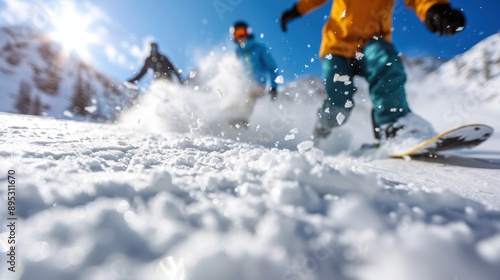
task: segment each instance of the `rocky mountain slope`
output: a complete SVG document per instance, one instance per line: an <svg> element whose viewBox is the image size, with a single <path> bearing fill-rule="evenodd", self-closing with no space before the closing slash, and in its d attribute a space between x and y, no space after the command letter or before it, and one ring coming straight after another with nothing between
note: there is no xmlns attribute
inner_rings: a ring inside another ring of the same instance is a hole
<svg viewBox="0 0 500 280"><path fill-rule="evenodd" d="M46 35L31 28L20 26L0 28L0 82L2 86L0 90L0 111L14 113L49 116L59 118L84 119L88 120L105 121L114 119L119 109L128 104L128 98L125 98L126 92L119 88L116 83L84 62L66 53L59 44L53 41Z"/></svg>

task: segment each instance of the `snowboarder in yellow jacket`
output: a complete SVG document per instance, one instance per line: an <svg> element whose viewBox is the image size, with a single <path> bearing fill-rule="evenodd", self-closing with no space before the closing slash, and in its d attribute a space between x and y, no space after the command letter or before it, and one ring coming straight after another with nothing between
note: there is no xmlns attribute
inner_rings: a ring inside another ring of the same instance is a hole
<svg viewBox="0 0 500 280"><path fill-rule="evenodd" d="M391 40L392 32L392 15L394 8L395 0L372 0L368 1L354 0L335 0L332 6L330 17L324 25L320 53L328 97L324 102L318 113L319 118L313 134L315 139L328 137L333 127L339 126L347 120L354 105L353 96L355 89L353 82L353 77L360 74L370 83L370 97L373 104L372 118L376 139L384 139L393 137L400 133L426 129L423 124L415 128L415 123L428 124L427 130L433 131L432 126L411 112L407 102L404 86L406 78L403 64ZM465 16L458 10L451 8L447 0L404 0L407 6L413 8L417 15L431 32L435 32L441 35L452 35L462 30L465 25ZM330 0L299 0L292 8L284 12L281 17L281 29L285 32L290 21L308 13ZM416 122L412 119L416 118L422 120Z"/></svg>

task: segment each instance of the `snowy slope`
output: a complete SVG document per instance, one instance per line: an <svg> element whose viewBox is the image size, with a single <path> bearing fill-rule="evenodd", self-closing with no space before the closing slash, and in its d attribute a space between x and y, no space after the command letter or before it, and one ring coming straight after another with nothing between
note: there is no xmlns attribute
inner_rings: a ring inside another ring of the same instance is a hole
<svg viewBox="0 0 500 280"><path fill-rule="evenodd" d="M116 86L116 82L114 82L88 65L66 53L59 44L53 41L47 36L31 28L22 26L0 28L0 81L2 85L0 93L0 111L4 112L51 116L59 118L72 119L108 120L116 118L116 106L123 107L128 106L129 101L127 97L130 93Z"/></svg>
<svg viewBox="0 0 500 280"><path fill-rule="evenodd" d="M0 219L3 224L0 233L0 279L86 279L177 279L390 279L465 279L496 280L500 274L500 139L497 133L486 143L472 150L456 152L446 157L408 161L365 155L352 156L361 143L370 141L369 101L366 92L366 84L358 80L357 106L348 125L336 130L321 149L312 148L309 136L314 123L316 110L324 96L319 78L306 78L282 87L277 102L265 97L258 102L247 129L231 129L225 121L239 106L242 83L227 72L237 75L240 70L232 57L219 57L202 65L215 71L205 80L198 80L204 87L192 84L187 87L157 83L145 91L134 108L123 115L116 124L100 124L0 113L0 197ZM500 131L499 112L490 100L498 100L498 73L493 63L488 79L461 81L461 72L447 70L450 60L424 80L410 75L407 87L413 110L429 119L439 131L461 122L485 122ZM16 233L8 231L7 184L8 169L16 172ZM472 68L474 55L486 49L495 59L496 41L495 36L459 58ZM16 242L16 273L8 271L7 255L11 249L8 240L13 235ZM489 86L495 89L487 100L478 99L473 107L463 101ZM464 105L460 111L455 104Z"/></svg>
<svg viewBox="0 0 500 280"><path fill-rule="evenodd" d="M216 137L174 133L158 134L146 133L116 125L101 125L14 115L0 115L2 129L0 151L1 183L6 186L7 170L15 170L17 213L17 273L11 273L2 266L3 279L234 279L496 279L500 271L500 198L499 185L500 153L493 154L489 161L450 161L445 164L383 159L369 159L327 155L322 151L310 148L310 142L300 143L296 150L270 148ZM7 223L6 190L2 188L1 223ZM8 231L0 235L2 242L2 261L5 265Z"/></svg>

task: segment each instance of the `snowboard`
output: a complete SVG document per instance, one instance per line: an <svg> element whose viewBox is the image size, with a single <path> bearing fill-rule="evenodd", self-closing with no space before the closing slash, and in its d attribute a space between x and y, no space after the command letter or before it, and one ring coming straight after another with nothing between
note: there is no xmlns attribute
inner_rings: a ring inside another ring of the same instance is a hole
<svg viewBox="0 0 500 280"><path fill-rule="evenodd" d="M394 154L389 157L396 158L401 158L415 156L439 154L440 152L452 150L465 149L470 149L486 141L493 133L493 128L487 125L481 124L469 124L454 128L439 134L404 152L399 154Z"/></svg>

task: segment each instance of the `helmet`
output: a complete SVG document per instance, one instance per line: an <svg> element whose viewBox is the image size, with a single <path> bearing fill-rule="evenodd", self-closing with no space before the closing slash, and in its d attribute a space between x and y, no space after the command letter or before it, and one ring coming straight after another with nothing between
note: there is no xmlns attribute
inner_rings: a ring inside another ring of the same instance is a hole
<svg viewBox="0 0 500 280"><path fill-rule="evenodd" d="M246 22L242 21L236 21L230 28L230 36L232 40L235 40L240 37L244 37L251 38L253 37L252 30Z"/></svg>
<svg viewBox="0 0 500 280"><path fill-rule="evenodd" d="M157 53L158 51L158 44L156 42L152 42L150 45L151 52L153 52Z"/></svg>

